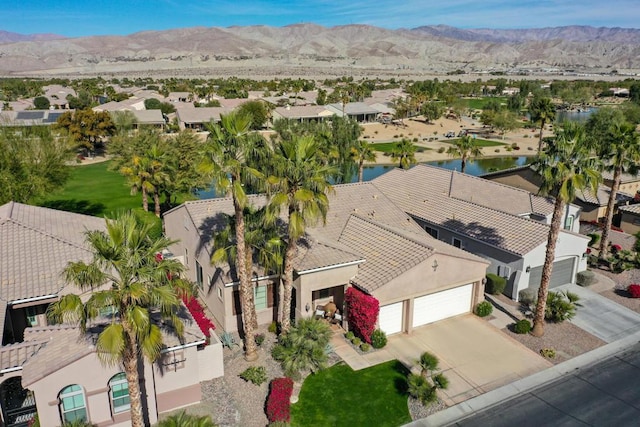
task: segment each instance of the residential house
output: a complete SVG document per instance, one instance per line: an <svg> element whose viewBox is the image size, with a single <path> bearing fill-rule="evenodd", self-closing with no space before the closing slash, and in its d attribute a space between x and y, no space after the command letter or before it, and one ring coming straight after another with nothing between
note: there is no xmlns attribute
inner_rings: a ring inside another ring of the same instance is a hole
<svg viewBox="0 0 640 427"><path fill-rule="evenodd" d="M640 204L633 204L631 205L623 206L619 208L620 218L619 226L623 232L634 235L640 231Z"/></svg>
<svg viewBox="0 0 640 427"><path fill-rule="evenodd" d="M362 123L365 122L372 122L376 121L381 112L378 110L362 102L350 102L345 104L339 103L330 104L326 105L327 110L331 111L339 117L345 116Z"/></svg>
<svg viewBox="0 0 640 427"><path fill-rule="evenodd" d="M396 169L386 173L373 180L373 184L434 237L482 257L491 263L488 271L508 279L505 294L516 300L523 289L539 287L553 208L553 201L523 190L469 175L432 166L418 165L408 170ZM551 287L575 282L576 273L587 268L586 251L589 238L578 233L580 208L571 204L566 207L556 248Z"/></svg>
<svg viewBox="0 0 640 427"><path fill-rule="evenodd" d="M294 266L295 273L294 294L292 300L292 316L296 319L313 315L316 309L332 300L343 313L345 292L348 286L354 286L378 299L380 304L379 327L388 334L410 332L416 327L452 316L470 312L475 305L483 299L483 282L488 262L468 252L432 238L408 215L400 209L372 183L336 185L329 195L330 208L325 223L310 227L298 246ZM224 217L233 213L232 199L221 198L187 202L164 214L165 233L169 238L180 240L169 249L186 265L189 277L198 284L202 298L225 331L238 331L242 325L236 273L227 264L215 266L210 262L213 251L212 238L224 225ZM259 324L266 324L276 319L276 289L280 279L257 268L253 275L255 298ZM263 196L248 196L253 206L263 206L266 201Z"/></svg>
<svg viewBox="0 0 640 427"><path fill-rule="evenodd" d="M60 85L50 85L42 87L44 91L44 95L49 101L51 106L55 109L68 109L69 107L67 97L70 96L76 97L77 95L73 88Z"/></svg>
<svg viewBox="0 0 640 427"><path fill-rule="evenodd" d="M161 110L133 110L132 112L135 117L136 121L134 126L138 129L142 127L151 127L161 129L163 129L166 124Z"/></svg>
<svg viewBox="0 0 640 427"><path fill-rule="evenodd" d="M41 426L55 427L77 415L101 426L130 426L128 408L128 390L118 367L104 367L96 356L94 344L95 334L91 332L82 337L76 328L48 325L46 308L61 295L79 291L74 287L67 286L61 274L69 261L91 261L93 255L86 246L84 231L89 230L105 230L105 220L100 218L11 202L0 206L0 318L2 322L2 345L0 349L0 401L2 426L22 426L38 412ZM208 346L204 336L185 309L180 314L186 324L185 338L181 341L171 334L165 333L161 360L153 365L146 363L141 377L150 422L156 422L159 413L200 401L200 382L223 375L221 344L213 332ZM88 298L91 291L85 291L80 297Z"/></svg>
<svg viewBox="0 0 640 427"><path fill-rule="evenodd" d="M205 107L197 108L190 106L186 106L184 107L180 107L176 109L176 117L179 123L180 129L192 129L201 131L205 129L205 124L212 122L219 122L221 115L230 113L232 109L224 107Z"/></svg>
<svg viewBox="0 0 640 427"><path fill-rule="evenodd" d="M313 122L311 121L320 122L329 119L336 114L323 106L287 106L285 107L276 107L272 112L272 121L274 122L281 119L287 119L296 120L302 122Z"/></svg>
<svg viewBox="0 0 640 427"><path fill-rule="evenodd" d="M64 111L56 110L36 110L10 111L0 111L0 126L30 127L33 126L48 126L56 123L59 117L66 112L72 112L75 110L68 110Z"/></svg>

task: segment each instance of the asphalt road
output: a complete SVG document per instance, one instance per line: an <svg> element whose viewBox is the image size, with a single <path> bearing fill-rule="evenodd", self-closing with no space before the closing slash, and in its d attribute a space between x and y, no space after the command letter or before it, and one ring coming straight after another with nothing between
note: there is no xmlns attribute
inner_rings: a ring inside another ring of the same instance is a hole
<svg viewBox="0 0 640 427"><path fill-rule="evenodd" d="M468 427L503 426L507 427L550 426L556 427L591 426L611 426L620 427L640 425L640 344L636 344L629 350L591 366L579 370L574 373L477 414L470 418L458 422L453 426Z"/></svg>

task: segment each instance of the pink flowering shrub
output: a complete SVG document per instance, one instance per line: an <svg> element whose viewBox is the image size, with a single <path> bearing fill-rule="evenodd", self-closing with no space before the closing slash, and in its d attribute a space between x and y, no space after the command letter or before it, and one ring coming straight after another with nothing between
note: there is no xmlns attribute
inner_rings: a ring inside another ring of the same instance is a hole
<svg viewBox="0 0 640 427"><path fill-rule="evenodd" d="M293 381L291 378L283 377L281 378L275 378L270 385L270 391L267 399L266 410L267 416L270 423L277 422L290 422L290 400L293 390Z"/></svg>
<svg viewBox="0 0 640 427"><path fill-rule="evenodd" d="M617 244L613 244L612 246L611 244L611 251L614 253L616 253L623 249L622 248L621 246Z"/></svg>
<svg viewBox="0 0 640 427"><path fill-rule="evenodd" d="M354 287L351 287L346 290L345 299L347 310L347 315L350 330L369 344L371 344L371 335L375 328L379 312L379 302L375 297L368 295Z"/></svg>
<svg viewBox="0 0 640 427"><path fill-rule="evenodd" d="M184 297L183 295L182 299L185 305L194 319L205 336L208 338L210 337L210 329L215 330L215 326L213 323L206 315L203 308L195 296L188 297Z"/></svg>
<svg viewBox="0 0 640 427"><path fill-rule="evenodd" d="M628 292L632 298L640 298L640 284L632 284L628 286L627 290Z"/></svg>

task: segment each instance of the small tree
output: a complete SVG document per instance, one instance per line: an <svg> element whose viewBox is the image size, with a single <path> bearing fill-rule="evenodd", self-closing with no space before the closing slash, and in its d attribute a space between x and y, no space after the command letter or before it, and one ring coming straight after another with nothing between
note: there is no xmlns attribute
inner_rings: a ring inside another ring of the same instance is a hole
<svg viewBox="0 0 640 427"><path fill-rule="evenodd" d="M50 103L49 99L43 96L39 96L35 98L34 97L33 103L35 108L38 109L49 109L50 107Z"/></svg>
<svg viewBox="0 0 640 427"><path fill-rule="evenodd" d="M417 363L421 369L421 374L409 374L407 379L408 387L408 391L411 396L421 401L424 406L438 399L436 389L446 389L448 386L448 379L442 373L438 372L438 366L439 362L437 357L431 353L425 352L421 356Z"/></svg>
<svg viewBox="0 0 640 427"><path fill-rule="evenodd" d="M345 296L345 301L347 308L347 317L350 329L367 343L371 344L371 335L375 328L379 312L379 301L372 296L368 295L353 286L347 289Z"/></svg>

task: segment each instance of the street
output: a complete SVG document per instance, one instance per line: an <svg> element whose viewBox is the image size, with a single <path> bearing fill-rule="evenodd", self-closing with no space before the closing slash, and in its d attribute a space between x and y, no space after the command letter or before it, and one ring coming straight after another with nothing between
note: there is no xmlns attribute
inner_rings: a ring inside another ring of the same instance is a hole
<svg viewBox="0 0 640 427"><path fill-rule="evenodd" d="M638 425L640 418L640 344L636 344L627 351L560 379L454 424L461 427L490 426L516 426L520 427L531 426L631 426Z"/></svg>

